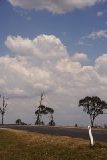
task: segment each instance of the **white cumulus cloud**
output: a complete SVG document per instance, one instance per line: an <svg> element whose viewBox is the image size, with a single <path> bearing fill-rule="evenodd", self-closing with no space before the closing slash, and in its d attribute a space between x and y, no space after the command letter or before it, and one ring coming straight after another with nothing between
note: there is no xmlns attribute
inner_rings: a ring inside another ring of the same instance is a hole
<svg viewBox="0 0 107 160"><path fill-rule="evenodd" d="M81 9L85 7L89 7L95 5L95 4L100 2L104 2L107 0L22 0L24 1L20 0L7 0L15 7L19 7L27 9L43 10L47 10L53 13L57 13L59 14L74 10L75 9Z"/></svg>
<svg viewBox="0 0 107 160"><path fill-rule="evenodd" d="M12 120L16 118L23 117L21 118L29 123L31 122L34 123L35 119L34 110L35 110L34 106L39 103L40 93L44 90L46 95L46 99L44 99L44 103L49 106L55 108L55 119L56 123L65 124L84 123L83 113L78 107L78 102L80 98L87 96L95 95L99 96L105 100L107 99L106 95L107 89L107 76L106 70L107 58L107 54L102 55L96 59L94 65L90 65L86 64L88 59L86 53L75 53L74 55L70 56L61 40L53 35L39 35L33 39L24 38L20 36L15 37L13 36L8 36L5 44L11 53L10 55L0 57L0 90L1 94L6 94L10 98L11 104L8 111L8 121L13 122ZM84 122L88 122L87 116ZM85 65L82 64L85 60ZM33 113L34 117L31 118Z"/></svg>
<svg viewBox="0 0 107 160"><path fill-rule="evenodd" d="M107 71L106 73L107 69L107 54L103 54L103 55L98 57L95 62L95 66L98 73L99 72L101 75L106 76L107 76Z"/></svg>
<svg viewBox="0 0 107 160"><path fill-rule="evenodd" d="M66 47L62 44L60 40L53 35L40 35L38 36L32 40L31 40L28 38L23 38L20 36L15 37L13 36L8 36L6 42L5 41L6 46L10 49L13 54L14 52L14 55L18 55L19 57L19 55L24 57L28 56L29 57L33 56L34 57L38 57L40 59L53 59L57 57L58 58L59 56L59 58L67 56L67 54Z"/></svg>
<svg viewBox="0 0 107 160"><path fill-rule="evenodd" d="M74 61L83 62L88 60L88 58L86 54L84 53L79 52L77 53L76 53L70 58Z"/></svg>

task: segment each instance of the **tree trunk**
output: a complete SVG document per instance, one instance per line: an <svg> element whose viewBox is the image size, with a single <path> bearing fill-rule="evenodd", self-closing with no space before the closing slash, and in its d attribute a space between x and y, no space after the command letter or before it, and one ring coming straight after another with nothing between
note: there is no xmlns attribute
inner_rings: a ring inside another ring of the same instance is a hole
<svg viewBox="0 0 107 160"><path fill-rule="evenodd" d="M38 113L36 122L34 123L38 125L40 122L40 113Z"/></svg>
<svg viewBox="0 0 107 160"><path fill-rule="evenodd" d="M93 121L91 119L91 127L93 127Z"/></svg>
<svg viewBox="0 0 107 160"><path fill-rule="evenodd" d="M94 127L94 119L91 119L91 127Z"/></svg>
<svg viewBox="0 0 107 160"><path fill-rule="evenodd" d="M2 124L3 126L3 122L4 118L3 120L4 116L2 113Z"/></svg>

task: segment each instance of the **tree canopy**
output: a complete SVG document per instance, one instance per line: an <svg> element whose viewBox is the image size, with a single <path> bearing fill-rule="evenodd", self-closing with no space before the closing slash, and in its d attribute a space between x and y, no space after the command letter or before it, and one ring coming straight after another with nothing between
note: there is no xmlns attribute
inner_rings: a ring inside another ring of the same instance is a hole
<svg viewBox="0 0 107 160"><path fill-rule="evenodd" d="M90 115L91 125L93 128L94 121L97 116L104 113L104 110L107 109L107 104L103 99L102 101L99 97L95 96L90 97L88 96L84 98L79 101L79 107L83 107L83 111L84 111L88 114Z"/></svg>

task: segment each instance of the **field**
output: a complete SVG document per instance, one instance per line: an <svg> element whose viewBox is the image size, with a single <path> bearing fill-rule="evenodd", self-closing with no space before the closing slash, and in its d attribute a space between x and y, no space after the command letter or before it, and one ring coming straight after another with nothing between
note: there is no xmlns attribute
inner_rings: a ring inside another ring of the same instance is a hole
<svg viewBox="0 0 107 160"><path fill-rule="evenodd" d="M47 135L37 133L33 133L24 131L20 131L9 129L0 129L0 160L106 160L107 158L107 143L104 143L96 142L95 146L93 148L89 146L89 141L81 139L66 137Z"/></svg>

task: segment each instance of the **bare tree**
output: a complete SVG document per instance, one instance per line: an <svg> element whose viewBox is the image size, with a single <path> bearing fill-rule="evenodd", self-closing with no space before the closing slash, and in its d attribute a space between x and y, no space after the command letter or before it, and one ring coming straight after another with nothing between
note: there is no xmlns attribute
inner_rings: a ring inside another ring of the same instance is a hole
<svg viewBox="0 0 107 160"><path fill-rule="evenodd" d="M0 106L0 111L2 118L2 126L4 122L4 115L6 111L7 104L6 99L3 95L3 98L1 95L0 98L2 98L2 106Z"/></svg>

